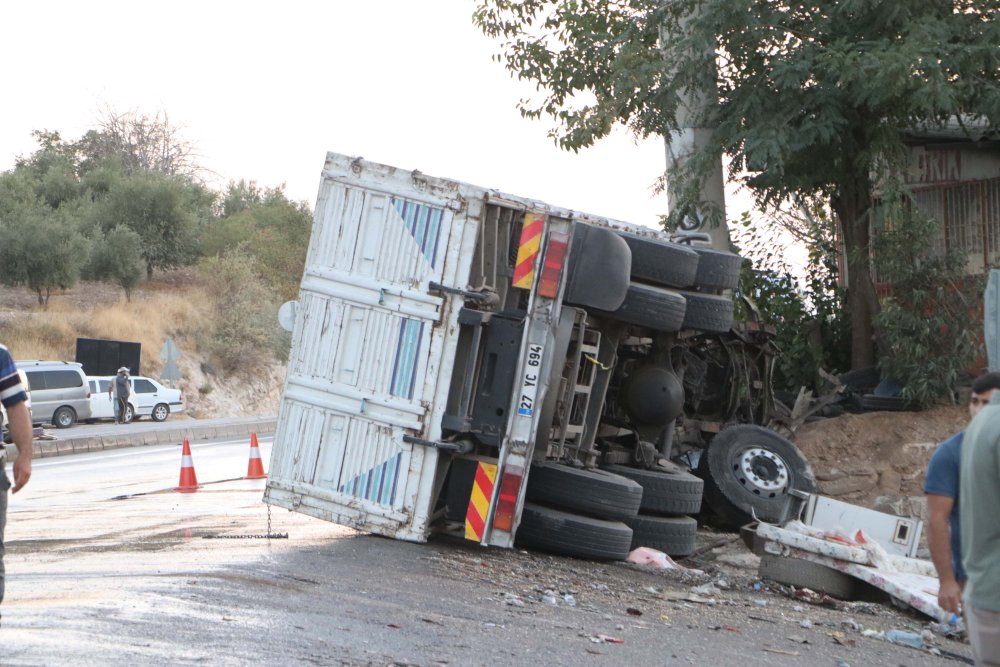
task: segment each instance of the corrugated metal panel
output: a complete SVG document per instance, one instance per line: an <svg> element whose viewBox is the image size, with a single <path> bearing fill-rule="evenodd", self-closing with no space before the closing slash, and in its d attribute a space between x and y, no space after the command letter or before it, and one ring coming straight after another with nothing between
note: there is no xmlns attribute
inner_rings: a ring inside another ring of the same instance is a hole
<svg viewBox="0 0 1000 667"><path fill-rule="evenodd" d="M401 441L406 433L435 437L439 430L423 421L439 382L426 374L440 372L441 361L428 359L432 348L440 355L448 324L442 320L444 299L427 293L429 281L449 283L457 278L456 263L470 264L449 242L456 211L425 183L379 182L380 175L354 183L331 172L328 162L328 176L322 184L300 297L296 326L272 459L268 492L271 501L309 513L391 535L421 539L428 513L415 506L432 485L438 456Z"/></svg>
<svg viewBox="0 0 1000 667"><path fill-rule="evenodd" d="M941 223L931 243L931 250L939 255L948 252L961 252L969 255L968 271L978 272L1000 260L1000 178L954 184L952 183L913 190L913 201L920 210Z"/></svg>

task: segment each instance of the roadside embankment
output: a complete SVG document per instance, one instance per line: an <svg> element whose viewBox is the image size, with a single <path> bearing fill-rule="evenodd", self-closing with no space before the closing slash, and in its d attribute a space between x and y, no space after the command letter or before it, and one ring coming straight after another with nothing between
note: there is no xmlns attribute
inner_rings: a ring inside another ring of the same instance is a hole
<svg viewBox="0 0 1000 667"><path fill-rule="evenodd" d="M80 425L66 430L46 429L46 437L34 440L33 452L35 458L42 458L139 446L181 444L184 438L195 441L223 438L249 437L252 432L259 436L272 435L276 428L276 416L205 419L180 419L161 422L134 422L122 425L113 424L89 426ZM7 444L9 461L16 457L16 446Z"/></svg>

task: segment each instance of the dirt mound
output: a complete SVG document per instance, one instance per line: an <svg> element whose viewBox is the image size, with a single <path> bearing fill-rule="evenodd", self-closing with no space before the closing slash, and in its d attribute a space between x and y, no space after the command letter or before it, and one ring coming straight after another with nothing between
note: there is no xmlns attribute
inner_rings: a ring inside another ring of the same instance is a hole
<svg viewBox="0 0 1000 667"><path fill-rule="evenodd" d="M927 463L937 444L964 428L968 420L968 410L963 406L942 406L919 412L877 412L850 414L806 424L796 433L796 443L813 466L821 493L847 501L902 515L926 518L926 506L922 489Z"/></svg>

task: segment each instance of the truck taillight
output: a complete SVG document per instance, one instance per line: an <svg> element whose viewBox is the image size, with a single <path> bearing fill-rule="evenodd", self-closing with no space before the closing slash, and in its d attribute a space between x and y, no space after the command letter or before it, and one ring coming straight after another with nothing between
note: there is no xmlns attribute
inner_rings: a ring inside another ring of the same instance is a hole
<svg viewBox="0 0 1000 667"><path fill-rule="evenodd" d="M518 497L523 478L523 468L515 466L507 466L503 472L497 505L493 520L493 528L509 533L513 531L514 516Z"/></svg>
<svg viewBox="0 0 1000 667"><path fill-rule="evenodd" d="M550 232L538 286L538 292L541 296L551 299L555 299L558 293L561 274L566 256L569 239L568 234L560 232Z"/></svg>

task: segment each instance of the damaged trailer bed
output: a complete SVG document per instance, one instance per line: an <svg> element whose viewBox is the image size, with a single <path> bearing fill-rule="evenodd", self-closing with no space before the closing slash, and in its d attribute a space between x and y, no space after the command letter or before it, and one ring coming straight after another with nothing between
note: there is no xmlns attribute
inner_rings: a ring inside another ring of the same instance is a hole
<svg viewBox="0 0 1000 667"><path fill-rule="evenodd" d="M872 552L861 547L834 542L766 523L759 523L756 527L755 549L760 553L787 558L795 558L821 565L854 578L883 591L899 601L917 610L938 622L947 624L953 622L952 613L944 610L937 603L938 579L932 563L922 559L889 555L883 559L873 558Z"/></svg>
<svg viewBox="0 0 1000 667"><path fill-rule="evenodd" d="M922 529L922 521L890 515L818 495L795 491L790 496L783 519L776 524L760 521L744 528L744 542L762 558L760 574L766 578L802 587L832 589L820 591L848 599L857 581L879 589L901 603L913 608L940 623L955 624L954 615L937 605L939 582L933 564L928 560L915 557Z"/></svg>

